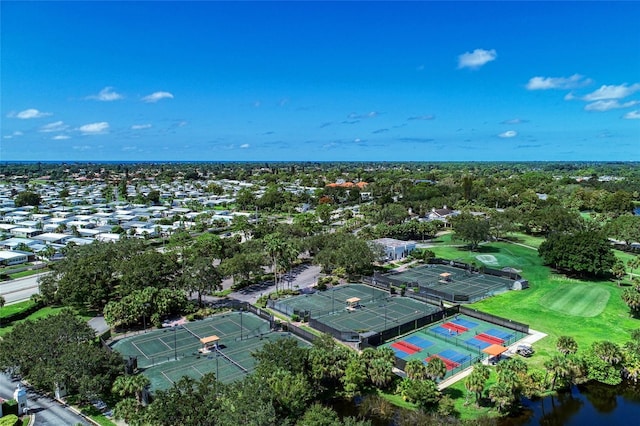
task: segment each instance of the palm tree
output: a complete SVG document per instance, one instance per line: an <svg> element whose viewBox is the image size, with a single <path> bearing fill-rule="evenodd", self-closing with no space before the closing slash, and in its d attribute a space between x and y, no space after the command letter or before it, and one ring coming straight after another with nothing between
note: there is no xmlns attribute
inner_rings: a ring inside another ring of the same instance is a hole
<svg viewBox="0 0 640 426"><path fill-rule="evenodd" d="M410 359L406 364L405 368L405 372L408 378L414 380L422 380L427 378L426 367L424 363L419 359Z"/></svg>
<svg viewBox="0 0 640 426"><path fill-rule="evenodd" d="M622 294L622 298L627 305L630 309L632 315L640 310L640 292L636 286L632 288L626 288Z"/></svg>
<svg viewBox="0 0 640 426"><path fill-rule="evenodd" d="M554 355L553 357L545 362L544 365L548 373L552 373L553 377L550 390L555 390L555 385L558 378L565 378L570 376L571 370L568 359L562 356L558 355Z"/></svg>
<svg viewBox="0 0 640 426"><path fill-rule="evenodd" d="M617 258L611 269L611 272L617 280L617 285L620 286L621 284L621 280L624 276L626 273L625 266L623 261Z"/></svg>
<svg viewBox="0 0 640 426"><path fill-rule="evenodd" d="M569 336L559 336L556 346L557 350L565 356L576 353L578 347L577 343L573 337Z"/></svg>
<svg viewBox="0 0 640 426"><path fill-rule="evenodd" d="M141 408L140 404L136 400L132 398L125 398L117 403L114 408L113 412L116 419L122 419L126 421L129 425L133 425L142 424L139 420L139 416Z"/></svg>
<svg viewBox="0 0 640 426"><path fill-rule="evenodd" d="M496 367L496 371L499 376L508 376L517 377L526 374L528 367L526 363L520 358L511 358L499 363Z"/></svg>
<svg viewBox="0 0 640 426"><path fill-rule="evenodd" d="M615 365L620 363L623 359L623 354L619 346L613 342L607 341L600 341L592 343L592 349L595 354L604 361L611 365Z"/></svg>
<svg viewBox="0 0 640 426"><path fill-rule="evenodd" d="M284 251L285 242L281 235L277 233L272 234L264 236L264 243L266 252L271 262L273 272L274 276L274 283L276 290L276 295L278 292L278 267Z"/></svg>
<svg viewBox="0 0 640 426"><path fill-rule="evenodd" d="M145 376L141 374L131 375L118 376L114 382L112 387L112 391L117 394L124 397L127 396L134 396L138 404L142 404L143 391L150 385L150 380Z"/></svg>
<svg viewBox="0 0 640 426"><path fill-rule="evenodd" d="M426 375L430 378L435 381L441 379L446 375L447 371L447 367L443 360L437 357L433 357L427 364L426 369Z"/></svg>
<svg viewBox="0 0 640 426"><path fill-rule="evenodd" d="M482 364L478 364L473 367L473 371L467 378L465 382L465 386L468 391L474 393L476 397L476 405L479 405L480 400L486 384L486 380L487 380L490 374L490 369L486 365Z"/></svg>
<svg viewBox="0 0 640 426"><path fill-rule="evenodd" d="M392 370L394 365L383 358L376 358L371 361L368 370L368 375L370 380L372 384L378 388L384 389L392 382L394 375Z"/></svg>
<svg viewBox="0 0 640 426"><path fill-rule="evenodd" d="M513 394L512 390L508 384L503 382L497 382L489 389L489 397L496 407L500 412L505 412L510 407L513 402Z"/></svg>
<svg viewBox="0 0 640 426"><path fill-rule="evenodd" d="M632 278L634 270L640 268L640 255L633 258L632 258L627 261L627 265L630 269L630 279Z"/></svg>

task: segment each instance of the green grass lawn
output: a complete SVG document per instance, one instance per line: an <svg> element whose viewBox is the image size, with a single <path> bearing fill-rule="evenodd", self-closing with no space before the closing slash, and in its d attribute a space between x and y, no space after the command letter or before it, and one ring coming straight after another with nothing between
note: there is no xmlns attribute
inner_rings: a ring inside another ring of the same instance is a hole
<svg viewBox="0 0 640 426"><path fill-rule="evenodd" d="M48 269L44 268L46 269L40 269L23 271L21 272L13 273L9 275L11 279L15 279L22 278L33 275L42 273L47 271Z"/></svg>
<svg viewBox="0 0 640 426"><path fill-rule="evenodd" d="M8 305L6 305L0 309L0 319L3 319L16 313L24 311L34 306L36 302L29 300L21 302L15 303Z"/></svg>
<svg viewBox="0 0 640 426"><path fill-rule="evenodd" d="M586 283L582 284L559 282L557 287L551 290L539 299L538 303L543 307L560 313L564 313L570 316L581 317L594 317L601 313L605 308L611 294L600 284L596 284Z"/></svg>
<svg viewBox="0 0 640 426"><path fill-rule="evenodd" d="M47 307L42 308L28 316L28 317L22 320L16 321L9 324L3 324L0 330L0 337L8 333L17 325L25 321L30 320L34 321L34 320L56 314L61 311L65 307ZM84 320L87 321L93 317L92 313L88 312L76 312L76 316L77 315ZM2 309L2 310L11 307L16 305L11 305ZM24 303L34 303L29 301L30 302L21 302Z"/></svg>
<svg viewBox="0 0 640 426"><path fill-rule="evenodd" d="M494 256L498 262L500 267L511 266L522 270L521 275L529 281L531 288L521 291L512 291L472 304L471 308L528 324L532 329L547 333L548 337L534 344L537 353L527 361L534 367L542 369L544 361L555 352L555 346L558 336L567 335L574 337L580 347L585 348L600 340L609 340L620 344L629 340L631 331L640 327L640 320L630 317L629 310L620 296L625 287L619 287L614 283L606 280L582 281L568 278L553 273L548 267L544 266L536 251L521 246L500 242L484 245L476 252L471 252L463 248L447 247L438 247L433 249L437 256L452 259L460 259L466 262L474 261L479 264L476 258L478 254Z"/></svg>
<svg viewBox="0 0 640 426"><path fill-rule="evenodd" d="M544 360L555 352L555 345L558 337L562 335L573 336L581 348L589 347L595 341L608 340L621 344L629 340L631 331L640 327L640 320L630 317L629 310L621 297L623 288L610 281L582 281L568 278L552 273L549 268L543 265L536 251L514 246L511 251L523 257L523 263L531 264L523 268L522 276L529 280L530 288L522 291L512 291L472 304L472 308L528 324L533 329L547 333L548 337L534 344L537 353L527 361L536 368L543 368ZM498 244L491 244L494 248L502 249Z"/></svg>
<svg viewBox="0 0 640 426"><path fill-rule="evenodd" d="M527 245L533 247L538 248L541 243L545 240L543 237L527 235L529 234L514 232L506 236L505 239L513 242Z"/></svg>

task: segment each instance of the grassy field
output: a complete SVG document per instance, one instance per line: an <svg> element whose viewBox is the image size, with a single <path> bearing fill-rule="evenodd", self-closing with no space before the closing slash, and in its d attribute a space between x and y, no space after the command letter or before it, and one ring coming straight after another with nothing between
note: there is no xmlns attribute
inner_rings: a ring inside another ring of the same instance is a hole
<svg viewBox="0 0 640 426"><path fill-rule="evenodd" d="M437 256L481 264L477 259L477 255L492 255L500 268L507 266L522 270L521 275L529 281L530 288L523 291L512 291L472 304L473 308L530 325L532 329L547 333L547 337L535 343L536 354L527 360L530 368L544 370L544 363L556 350L555 346L559 336L566 335L574 337L580 348L588 348L594 341L607 340L621 344L629 340L631 330L640 328L640 320L630 317L629 310L620 297L624 287L618 287L614 282L603 280L581 281L556 274L543 264L536 250L514 244L499 242L481 246L477 252L471 252L462 247L437 247L433 249ZM487 407L476 408L474 403L464 405L466 391L463 379L449 388L445 392L456 399L456 408L463 418L473 418L493 412ZM535 247L539 246L542 239L517 235L511 241ZM616 256L626 262L632 256L627 253L615 251Z"/></svg>
<svg viewBox="0 0 640 426"><path fill-rule="evenodd" d="M471 252L463 248L449 247L439 247L433 249L437 256L473 262L478 254L491 254L497 259L499 267L510 266L522 270L521 276L529 280L530 288L523 291L512 291L472 304L473 308L528 324L531 328L545 333L549 336L534 345L538 353L528 361L536 368L541 368L545 359L555 351L555 346L558 336L565 335L573 336L580 347L587 347L597 340L610 340L617 343L623 343L629 339L631 331L640 327L640 321L630 317L628 308L621 298L623 288L610 281L580 281L552 273L548 267L544 266L536 251L517 245L499 242L483 246L476 252Z"/></svg>
<svg viewBox="0 0 640 426"><path fill-rule="evenodd" d="M36 270L31 270L14 273L13 273L9 275L11 279L16 279L34 275L42 273L47 271L49 269L38 269Z"/></svg>
<svg viewBox="0 0 640 426"><path fill-rule="evenodd" d="M8 305L6 305L0 309L0 319L4 320L5 318L14 314L20 312L24 311L34 306L35 306L35 302L30 300L21 302L15 303Z"/></svg>
<svg viewBox="0 0 640 426"><path fill-rule="evenodd" d="M22 320L16 321L9 324L3 324L0 330L0 337L5 335L11 331L15 326L25 321L30 320L34 321L34 320L56 314L57 313L64 309L64 307L47 307L42 308L28 316L28 317ZM80 312L75 312L79 317L87 321L93 317L92 313ZM23 304L29 303L34 304L30 301L22 302L18 304L12 305L7 306L9 307L2 308L3 311L8 308Z"/></svg>

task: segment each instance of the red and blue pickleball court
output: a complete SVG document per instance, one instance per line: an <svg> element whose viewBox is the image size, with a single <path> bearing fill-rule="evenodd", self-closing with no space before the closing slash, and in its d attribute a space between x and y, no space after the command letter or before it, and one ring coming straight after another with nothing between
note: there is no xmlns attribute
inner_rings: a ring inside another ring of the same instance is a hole
<svg viewBox="0 0 640 426"><path fill-rule="evenodd" d="M419 359L426 363L435 357L440 358L447 367L447 377L481 360L488 355L481 351L492 344L509 345L524 337L524 333L498 326L476 318L468 317L464 315L456 315L401 337L385 344L393 350L398 358L404 362L399 362L400 366L412 359Z"/></svg>

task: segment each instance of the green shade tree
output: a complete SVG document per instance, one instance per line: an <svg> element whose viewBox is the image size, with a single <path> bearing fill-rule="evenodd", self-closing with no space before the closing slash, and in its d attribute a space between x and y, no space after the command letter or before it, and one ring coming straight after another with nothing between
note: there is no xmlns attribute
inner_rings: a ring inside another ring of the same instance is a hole
<svg viewBox="0 0 640 426"><path fill-rule="evenodd" d="M14 199L14 203L16 207L31 206L36 206L40 205L41 201L41 196L35 192L29 191L22 191L16 195Z"/></svg>
<svg viewBox="0 0 640 426"><path fill-rule="evenodd" d="M490 222L487 218L480 216L477 217L465 212L453 218L452 217L451 222L457 239L467 242L471 250L476 250L481 242L487 240L490 235Z"/></svg>
<svg viewBox="0 0 640 426"><path fill-rule="evenodd" d="M553 266L558 269L584 276L602 276L609 273L615 262L615 256L607 239L597 232L589 231L581 231L573 234L551 234L539 247L538 252L545 264Z"/></svg>
<svg viewBox="0 0 640 426"><path fill-rule="evenodd" d="M57 314L33 321L25 321L18 327L13 328L0 342L0 368L12 371L28 381L33 385L41 389L53 390L57 383L64 383L71 392L81 392L82 399L88 399L98 396L108 395L115 377L121 373L125 363L119 354L109 352L95 343L95 332L86 322L74 315L72 311L66 309Z"/></svg>

